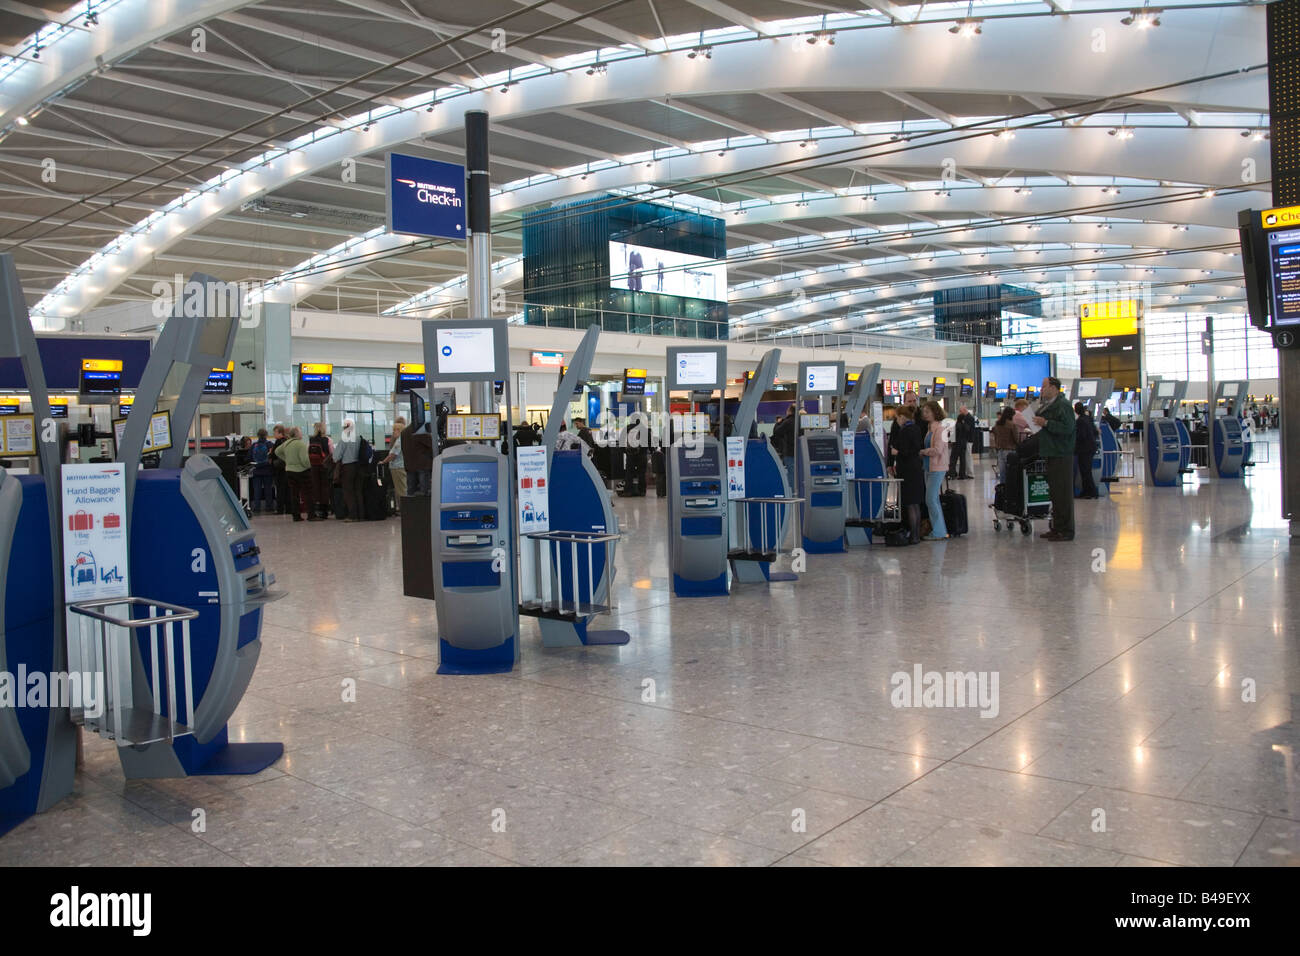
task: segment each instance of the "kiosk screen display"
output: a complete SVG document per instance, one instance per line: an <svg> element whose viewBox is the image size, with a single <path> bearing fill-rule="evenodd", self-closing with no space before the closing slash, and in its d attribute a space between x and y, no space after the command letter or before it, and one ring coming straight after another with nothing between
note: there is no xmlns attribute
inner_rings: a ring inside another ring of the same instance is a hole
<svg viewBox="0 0 1300 956"><path fill-rule="evenodd" d="M1155 398L1168 400L1174 398L1177 392L1177 383L1173 381L1162 381L1156 384L1155 393Z"/></svg>
<svg viewBox="0 0 1300 956"><path fill-rule="evenodd" d="M695 448L678 448L679 478L698 478L719 477L721 473L718 446L710 444Z"/></svg>
<svg viewBox="0 0 1300 956"><path fill-rule="evenodd" d="M809 365L806 369L805 393L837 393L839 389L838 375L839 367L835 365Z"/></svg>
<svg viewBox="0 0 1300 956"><path fill-rule="evenodd" d="M808 453L810 462L838 462L840 458L840 440L838 436L819 436L807 438Z"/></svg>
<svg viewBox="0 0 1300 956"><path fill-rule="evenodd" d="M676 381L679 386L686 387L695 385L715 387L719 377L718 366L718 353L711 351L694 353L686 352L678 354L677 359Z"/></svg>
<svg viewBox="0 0 1300 956"><path fill-rule="evenodd" d="M489 327L473 327L456 329L438 328L436 334L436 340L439 357L438 373L443 376L457 373L478 375L495 372L495 330Z"/></svg>
<svg viewBox="0 0 1300 956"><path fill-rule="evenodd" d="M495 502L498 496L497 475L497 463L492 461L475 462L447 462L442 465L441 500L442 505Z"/></svg>
<svg viewBox="0 0 1300 956"><path fill-rule="evenodd" d="M1086 381L1082 380L1078 383L1077 394L1079 398L1096 398L1098 383L1095 381Z"/></svg>
<svg viewBox="0 0 1300 956"><path fill-rule="evenodd" d="M228 484L221 477L199 482L200 489L226 536L230 537L248 529L249 525Z"/></svg>
<svg viewBox="0 0 1300 956"><path fill-rule="evenodd" d="M1237 396L1239 388L1238 383L1224 383L1222 386L1222 395L1227 398L1232 398Z"/></svg>

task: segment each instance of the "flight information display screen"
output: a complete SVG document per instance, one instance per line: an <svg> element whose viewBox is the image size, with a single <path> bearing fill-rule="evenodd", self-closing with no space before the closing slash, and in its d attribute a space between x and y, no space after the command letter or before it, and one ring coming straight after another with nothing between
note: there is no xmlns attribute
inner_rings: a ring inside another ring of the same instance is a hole
<svg viewBox="0 0 1300 956"><path fill-rule="evenodd" d="M440 504L445 505L496 502L498 493L497 464L492 461L452 462L442 463Z"/></svg>
<svg viewBox="0 0 1300 956"><path fill-rule="evenodd" d="M427 380L425 365L421 363L401 363L397 364L394 392L399 395L408 393L414 389L422 389L426 386Z"/></svg>
<svg viewBox="0 0 1300 956"><path fill-rule="evenodd" d="M696 478L721 477L719 447L710 443L699 447L683 447L678 449L679 478Z"/></svg>
<svg viewBox="0 0 1300 956"><path fill-rule="evenodd" d="M115 396L120 395L123 361L117 360L84 359L82 363L79 390L79 394L84 397Z"/></svg>
<svg viewBox="0 0 1300 956"><path fill-rule="evenodd" d="M1273 306L1273 324L1279 326L1300 324L1300 230L1287 229L1269 233L1268 238Z"/></svg>
<svg viewBox="0 0 1300 956"><path fill-rule="evenodd" d="M310 400L328 401L331 393L332 383L332 363L300 363L296 394L299 399Z"/></svg>

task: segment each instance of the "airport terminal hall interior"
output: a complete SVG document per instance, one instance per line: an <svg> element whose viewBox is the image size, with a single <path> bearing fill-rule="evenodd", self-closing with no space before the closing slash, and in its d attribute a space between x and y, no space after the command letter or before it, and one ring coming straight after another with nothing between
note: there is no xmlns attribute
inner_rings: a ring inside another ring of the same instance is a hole
<svg viewBox="0 0 1300 956"><path fill-rule="evenodd" d="M1300 566L1291 562L1300 533L1300 1L1171 0L493 0L0 0L0 867L48 868L742 866L1020 868L1232 867L1245 880L1300 863ZM75 887L35 921L86 928L120 916ZM1232 892L1193 918L1238 919ZM158 878L156 892L184 893L190 878Z"/></svg>

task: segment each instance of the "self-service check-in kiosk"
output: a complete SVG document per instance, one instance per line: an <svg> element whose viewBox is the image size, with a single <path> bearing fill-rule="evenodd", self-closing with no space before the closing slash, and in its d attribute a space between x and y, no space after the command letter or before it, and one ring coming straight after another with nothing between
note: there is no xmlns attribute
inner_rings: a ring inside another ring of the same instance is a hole
<svg viewBox="0 0 1300 956"><path fill-rule="evenodd" d="M1240 415L1249 382L1240 380L1221 381L1217 384L1214 402L1210 410L1212 420L1210 424L1211 464L1215 477L1227 479L1242 477L1244 464L1248 461L1246 437L1241 425Z"/></svg>
<svg viewBox="0 0 1300 956"><path fill-rule="evenodd" d="M852 434L842 436L846 449L851 448L852 454L845 454L845 476L850 488L847 500L845 538L846 544L851 547L860 547L871 543L874 525L885 504L885 486L877 480L885 477L885 461L874 434L874 421L862 418L862 414L874 395L881 368L880 363L872 363L863 368L852 385L847 389L845 410Z"/></svg>
<svg viewBox="0 0 1300 956"><path fill-rule="evenodd" d="M53 675L67 670L62 614L62 561L57 547L60 509L58 504L59 442L43 440L44 434L57 437L35 339L12 255L0 255L0 357L19 361L31 396L32 415L7 415L0 419L0 453L11 463L25 462L34 473L22 476L0 469L0 674L11 675L6 699L0 699L0 836L36 812L46 810L73 790L77 736L62 701L52 700L52 686L42 700L28 700L26 675Z"/></svg>
<svg viewBox="0 0 1300 956"><path fill-rule="evenodd" d="M439 646L439 674L508 673L519 659L519 624L514 545L512 442L505 442L506 454L502 454L499 435L490 439L466 433L452 435L452 420L448 420L448 436L465 442L437 450L432 473L431 531L435 601ZM505 406L511 405L506 321L492 319L424 320L423 338L428 388L455 382L480 383L504 382ZM495 409L475 408L466 420L487 414L499 422Z"/></svg>
<svg viewBox="0 0 1300 956"><path fill-rule="evenodd" d="M733 579L740 582L790 581L797 579L797 574L773 568L778 554L782 549L798 503L792 493L787 472L779 456L766 437L749 437L757 420L758 406L763 396L773 385L780 361L780 349L772 349L763 356L752 376L748 377L733 423L732 434L726 437L729 508L729 558Z"/></svg>
<svg viewBox="0 0 1300 956"><path fill-rule="evenodd" d="M669 552L673 591L678 596L726 595L729 591L728 545L729 541L726 457L720 440L708 434L696 410L696 397L723 389L726 375L726 346L700 346L667 349L667 390L688 391L693 394L691 414L672 421L673 437L666 451L666 472L668 487Z"/></svg>
<svg viewBox="0 0 1300 956"><path fill-rule="evenodd" d="M1145 472L1147 484L1159 487L1165 487L1177 485L1191 444L1184 425L1173 415L1186 391L1186 383L1170 380L1158 380L1148 390L1145 411Z"/></svg>
<svg viewBox="0 0 1300 956"><path fill-rule="evenodd" d="M798 434L795 464L799 497L803 499L801 521L804 549L810 553L840 552L844 550L847 487L842 444L834 415L828 410L816 414L803 411L806 398L817 398L825 403L841 396L844 371L844 362L800 362L799 367L798 400Z"/></svg>
<svg viewBox="0 0 1300 956"><path fill-rule="evenodd" d="M127 512L131 589L144 598L195 610L199 616L189 623L191 648L187 656L194 703L192 714L182 698L170 714L171 701L157 701L158 711L191 731L175 738L119 747L119 756L127 778L258 773L280 758L284 746L273 742L230 742L226 724L243 697L260 655L265 606L285 594L272 588L275 578L262 562L256 536L237 497L214 460L199 453L185 459L185 442L211 369L228 366L240 318L224 307L213 277L194 274L159 335L136 392L136 401L123 429L116 460L126 464ZM185 685L184 660L175 659L170 680L155 681L156 651L142 628L132 645L130 705L141 712L151 709L155 687ZM160 448L157 413L168 402L173 439ZM147 447L159 454L161 467L145 471L135 467ZM166 388L179 377L178 393L165 395Z"/></svg>
<svg viewBox="0 0 1300 956"><path fill-rule="evenodd" d="M1114 379L1076 379L1071 387L1070 399L1071 405L1081 401L1091 416L1098 432L1098 446L1094 453L1091 464L1093 483L1100 496L1109 496L1109 484L1114 481L1118 466L1119 449L1117 439L1109 425L1101 419L1100 412L1114 391ZM1076 462L1074 481L1075 494L1082 492L1082 479Z"/></svg>
<svg viewBox="0 0 1300 956"><path fill-rule="evenodd" d="M599 326L590 326L561 376L540 445L517 450L517 494L520 543L519 554L520 614L537 618L544 647L627 644L631 638L626 630L591 628L594 617L610 610L619 523L611 504L610 493L584 446L557 451L561 423L565 424L572 397L589 375L599 337ZM644 427L624 433L641 448L648 447L649 429Z"/></svg>

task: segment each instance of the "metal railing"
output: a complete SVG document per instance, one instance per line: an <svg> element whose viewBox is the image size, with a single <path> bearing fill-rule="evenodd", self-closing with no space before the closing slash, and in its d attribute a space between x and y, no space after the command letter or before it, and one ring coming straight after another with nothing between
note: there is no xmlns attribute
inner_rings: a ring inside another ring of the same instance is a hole
<svg viewBox="0 0 1300 956"><path fill-rule="evenodd" d="M536 543L536 594L521 595L520 609L527 613L553 613L577 618L609 612L616 606L613 599L616 570L610 558L610 544L622 538L618 533L550 531L526 534L521 536ZM607 577L606 604L596 602L596 580L593 568L597 545L601 551ZM581 582L578 548L585 543L587 550L587 602L581 600ZM562 558L561 544L568 544L570 553L569 570L571 601L564 601L565 563ZM555 572L555 587L552 595L551 567Z"/></svg>
<svg viewBox="0 0 1300 956"><path fill-rule="evenodd" d="M69 672L96 677L103 691L94 710L87 711L85 698L70 707L70 720L116 742L119 747L138 746L163 741L170 743L175 737L190 734L189 728L177 720L176 654L176 623L180 623L180 658L186 720L193 721L194 699L189 621L198 617L197 610L137 597L121 597L74 603L68 609L77 616L78 627L68 635ZM132 639L140 628L149 628L152 710L135 706L132 679ZM126 617L115 617L103 609L125 606ZM148 608L148 617L131 618L130 608ZM162 708L164 693L167 705L165 714ZM163 640L159 640L159 626L163 629Z"/></svg>
<svg viewBox="0 0 1300 956"><path fill-rule="evenodd" d="M789 535L792 542L802 541L800 505L806 500L799 497L747 497L732 500L732 504L743 506L739 519L740 550L730 552L731 557L742 556L760 556L764 560L774 563L786 549L785 540ZM751 527L751 510L754 505L759 507L759 547L755 551ZM770 508L773 512L771 522L767 521ZM788 516L793 513L793 523L787 523ZM791 527L794 533L790 537Z"/></svg>
<svg viewBox="0 0 1300 956"><path fill-rule="evenodd" d="M849 480L854 484L866 486L866 499L872 506L873 513L869 515L861 514L861 520L873 523L896 523L902 521L901 491L902 479L886 477L872 478L855 478ZM874 505L878 491L880 498L879 506Z"/></svg>

